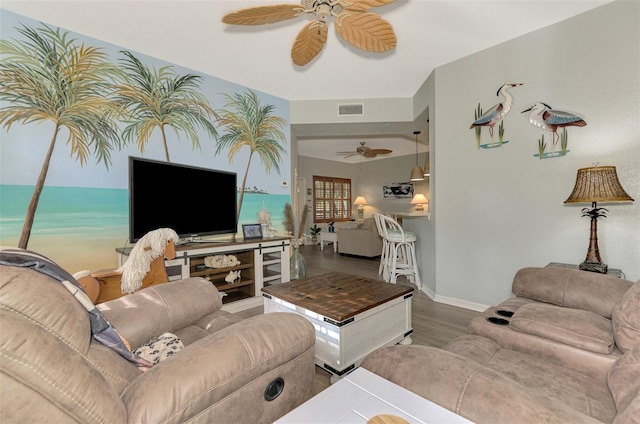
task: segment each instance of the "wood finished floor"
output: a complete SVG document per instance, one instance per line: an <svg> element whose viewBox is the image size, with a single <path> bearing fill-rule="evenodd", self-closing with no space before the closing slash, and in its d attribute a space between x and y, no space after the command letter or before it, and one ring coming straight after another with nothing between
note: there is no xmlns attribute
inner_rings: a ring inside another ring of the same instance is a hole
<svg viewBox="0 0 640 424"><path fill-rule="evenodd" d="M413 344L437 347L442 347L453 339L466 333L466 328L469 321L479 313L475 311L439 303L433 301L423 292L416 290L412 299L412 325L414 332L412 336ZM306 260L307 268L307 276L316 276L327 272L338 271L382 281L382 277L378 274L379 260L344 256L334 252L330 244L322 252L319 246L301 246L301 252ZM316 394L328 387L330 375L320 367L316 367ZM246 318L264 313L261 306L237 313ZM405 277L400 277L398 284L416 287L406 281Z"/></svg>

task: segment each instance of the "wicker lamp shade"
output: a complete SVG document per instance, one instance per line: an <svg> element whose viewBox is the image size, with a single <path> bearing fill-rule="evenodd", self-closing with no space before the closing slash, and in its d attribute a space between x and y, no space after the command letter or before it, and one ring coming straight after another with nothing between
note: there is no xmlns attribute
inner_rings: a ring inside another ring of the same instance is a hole
<svg viewBox="0 0 640 424"><path fill-rule="evenodd" d="M410 181L420 181L424 180L424 173L421 167L417 166L414 166L411 171L410 176Z"/></svg>
<svg viewBox="0 0 640 424"><path fill-rule="evenodd" d="M423 168L423 173L424 177L429 177L430 175L430 154L431 153L427 152L427 156L424 167Z"/></svg>
<svg viewBox="0 0 640 424"><path fill-rule="evenodd" d="M615 166L595 166L597 167L582 168L578 170L574 189L570 195L564 203L612 202L633 201L634 199L629 196L622 187L618 179Z"/></svg>

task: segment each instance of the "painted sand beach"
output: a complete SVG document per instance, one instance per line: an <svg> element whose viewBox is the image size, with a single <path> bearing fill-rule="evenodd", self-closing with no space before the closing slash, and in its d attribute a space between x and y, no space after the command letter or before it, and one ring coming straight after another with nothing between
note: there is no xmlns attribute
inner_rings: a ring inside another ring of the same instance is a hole
<svg viewBox="0 0 640 424"><path fill-rule="evenodd" d="M128 189L116 189L62 187L45 187L42 192L29 242L28 249L45 255L71 273L83 270L92 270L111 269L117 267L117 257L116 248L130 246L128 242ZM25 212L34 190L33 186L9 185L0 185L0 246L17 246L24 221ZM270 212L273 227L281 234L282 230L283 208L285 203L290 201L290 196L252 193L245 193L239 225L258 222L257 214L264 205ZM228 234L217 238L229 238Z"/></svg>

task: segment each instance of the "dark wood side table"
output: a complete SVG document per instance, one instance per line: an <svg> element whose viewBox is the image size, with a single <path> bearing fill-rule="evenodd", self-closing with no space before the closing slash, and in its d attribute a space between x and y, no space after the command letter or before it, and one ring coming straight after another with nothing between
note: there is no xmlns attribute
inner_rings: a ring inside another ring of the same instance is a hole
<svg viewBox="0 0 640 424"><path fill-rule="evenodd" d="M552 262L548 264L547 263L546 267L558 267L563 268L578 269L580 265L574 264L570 264L562 263ZM624 278L624 274L620 269L608 268L608 272L605 274L619 278Z"/></svg>

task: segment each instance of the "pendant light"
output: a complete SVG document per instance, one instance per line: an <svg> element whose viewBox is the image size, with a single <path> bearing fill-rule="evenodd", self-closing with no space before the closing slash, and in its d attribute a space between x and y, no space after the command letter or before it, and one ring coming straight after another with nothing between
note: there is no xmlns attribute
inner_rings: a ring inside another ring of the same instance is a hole
<svg viewBox="0 0 640 424"><path fill-rule="evenodd" d="M427 156L425 164L423 169L424 171L424 177L430 177L430 156L429 152L427 152Z"/></svg>
<svg viewBox="0 0 640 424"><path fill-rule="evenodd" d="M416 138L416 164L411 171L410 178L411 181L422 181L425 179L424 176L424 172L422 168L418 165L418 136L420 133L420 131L415 131L413 132Z"/></svg>

